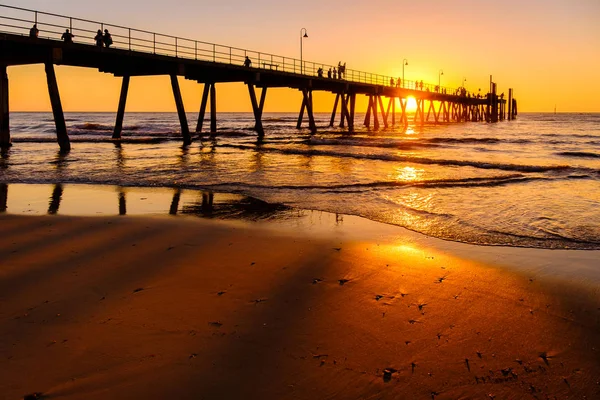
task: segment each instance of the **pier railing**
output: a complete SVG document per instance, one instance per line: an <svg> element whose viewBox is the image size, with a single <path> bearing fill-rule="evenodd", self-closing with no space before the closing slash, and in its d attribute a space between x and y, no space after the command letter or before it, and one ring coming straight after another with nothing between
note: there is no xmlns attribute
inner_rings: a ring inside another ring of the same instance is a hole
<svg viewBox="0 0 600 400"><path fill-rule="evenodd" d="M395 77L349 69L341 76L328 78L328 70L338 69L338 65L330 65L250 50L189 39L101 22L55 14L0 4L0 32L28 36L32 26L36 23L40 38L59 40L67 28L74 36L72 42L89 45L95 45L94 38L98 31L108 29L113 39L112 47L124 50L233 65L243 65L247 56L252 61L251 68L261 70L274 70L319 78L321 69L323 79L342 79L346 81L385 86L394 86L408 89L457 94L457 88L442 87L438 85L416 81L401 81L399 85Z"/></svg>

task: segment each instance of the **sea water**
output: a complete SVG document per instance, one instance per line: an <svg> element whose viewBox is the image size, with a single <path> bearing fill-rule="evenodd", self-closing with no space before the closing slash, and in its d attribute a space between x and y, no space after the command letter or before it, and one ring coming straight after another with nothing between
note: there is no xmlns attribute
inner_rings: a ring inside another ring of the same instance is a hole
<svg viewBox="0 0 600 400"><path fill-rule="evenodd" d="M372 220L400 226L437 238L476 244L549 248L600 249L600 114L520 114L516 120L492 124L480 122L414 125L410 118L408 126L400 124L376 131L361 126L363 115L357 115L355 133L329 126L329 114L316 114L319 133L312 135L306 128L296 129L297 114L264 114L265 140L257 140L252 113L219 113L217 135L195 135L192 146L183 147L177 113L126 113L122 144L111 142L115 113L66 113L66 122L72 144L71 153L59 153L52 113L12 113L10 122L13 147L3 151L0 161L0 182L6 186L22 183L55 183L106 184L127 187L162 187L199 190L208 193L230 193L248 196L252 201L271 205L270 210L295 208L361 216ZM188 118L194 128L196 116L189 114Z"/></svg>

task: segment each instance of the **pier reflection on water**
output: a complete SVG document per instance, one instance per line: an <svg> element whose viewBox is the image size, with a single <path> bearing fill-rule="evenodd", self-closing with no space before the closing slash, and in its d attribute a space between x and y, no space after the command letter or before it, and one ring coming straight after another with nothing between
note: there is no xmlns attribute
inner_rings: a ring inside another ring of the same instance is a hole
<svg viewBox="0 0 600 400"><path fill-rule="evenodd" d="M109 186L64 184L58 183L53 185L19 184L0 183L0 212L15 214L40 215L47 214L82 215L188 215L216 219L236 219L253 221L291 219L304 216L304 211L298 210L279 204L270 204L257 199L241 195L182 189L178 188L138 188Z"/></svg>

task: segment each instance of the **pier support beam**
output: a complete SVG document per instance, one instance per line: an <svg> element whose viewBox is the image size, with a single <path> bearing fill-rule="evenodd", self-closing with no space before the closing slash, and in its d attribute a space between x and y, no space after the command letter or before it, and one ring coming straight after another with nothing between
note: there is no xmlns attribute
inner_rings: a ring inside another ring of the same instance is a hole
<svg viewBox="0 0 600 400"><path fill-rule="evenodd" d="M342 92L341 99L342 99L341 106L341 119L340 124L339 126L344 129L347 122L350 127L350 124L349 119L350 121L349 105L350 95L344 95Z"/></svg>
<svg viewBox="0 0 600 400"><path fill-rule="evenodd" d="M172 88L176 105L181 127L181 131L184 145L191 145L191 138L188 125L187 116L186 116L177 76L178 75L172 74L170 76Z"/></svg>
<svg viewBox="0 0 600 400"><path fill-rule="evenodd" d="M354 130L354 121L355 113L356 95L357 94L354 93L350 94L350 117L348 123L348 128L349 132L353 132Z"/></svg>
<svg viewBox="0 0 600 400"><path fill-rule="evenodd" d="M207 103L211 84L205 82L204 86L202 98L199 113L198 119L195 132L200 134L202 131L206 108Z"/></svg>
<svg viewBox="0 0 600 400"><path fill-rule="evenodd" d="M383 100L382 100L381 96L377 96L380 109L381 109L382 118L384 125L385 128L388 128L388 121L387 123L388 118L389 108L389 103L387 113L386 111L383 104Z"/></svg>
<svg viewBox="0 0 600 400"><path fill-rule="evenodd" d="M329 127L333 127L334 125L335 118L339 101L341 94L337 92L331 116L330 121Z"/></svg>
<svg viewBox="0 0 600 400"><path fill-rule="evenodd" d="M261 104L258 103L256 96L255 89L252 83L247 83L249 93L255 119L255 130L257 131L259 139L264 137L264 132L262 124L262 108L264 105L264 96L266 92L266 88L263 88L261 98Z"/></svg>
<svg viewBox="0 0 600 400"><path fill-rule="evenodd" d="M369 99L366 114L365 112L364 126L369 127L370 125L370 119L373 102L373 96L369 96Z"/></svg>
<svg viewBox="0 0 600 400"><path fill-rule="evenodd" d="M122 130L125 109L130 79L130 76L126 75L127 76L123 76L121 92L119 102L117 114L116 121L112 138L115 139L120 139Z"/></svg>
<svg viewBox="0 0 600 400"><path fill-rule="evenodd" d="M316 133L317 129L315 123L313 111L312 90L306 89L302 89L303 100L297 123L297 128L300 129L302 122L305 108L309 119L309 128L312 133Z"/></svg>
<svg viewBox="0 0 600 400"><path fill-rule="evenodd" d="M509 88L508 95L508 104L507 102L508 109L508 120L513 120L513 110L512 106L513 90L512 88Z"/></svg>
<svg viewBox="0 0 600 400"><path fill-rule="evenodd" d="M45 69L50 99L55 123L57 136L57 141L62 152L67 152L71 150L70 141L67 132L66 126L57 83L54 67L52 63L45 63Z"/></svg>
<svg viewBox="0 0 600 400"><path fill-rule="evenodd" d="M217 130L216 104L216 87L215 83L212 83L210 87L210 94L211 116L211 126L210 131L212 135L216 134Z"/></svg>
<svg viewBox="0 0 600 400"><path fill-rule="evenodd" d="M0 65L0 147L7 147L11 145L10 131L9 118L9 92L7 70L7 65Z"/></svg>
<svg viewBox="0 0 600 400"><path fill-rule="evenodd" d="M379 130L380 124L379 126L378 111L378 98L380 102L380 99L377 95L373 97L372 105L373 123L374 130Z"/></svg>
<svg viewBox="0 0 600 400"><path fill-rule="evenodd" d="M406 128L407 124L408 126L408 120L406 111L407 103L408 102L407 98L401 98L400 101L401 110L401 114L400 118Z"/></svg>

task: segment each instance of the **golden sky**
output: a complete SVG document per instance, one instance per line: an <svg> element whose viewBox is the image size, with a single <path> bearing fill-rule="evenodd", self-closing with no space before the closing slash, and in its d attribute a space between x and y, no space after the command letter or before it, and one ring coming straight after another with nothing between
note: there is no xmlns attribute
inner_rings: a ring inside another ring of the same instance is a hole
<svg viewBox="0 0 600 400"><path fill-rule="evenodd" d="M303 40L303 60L334 64L342 60L349 68L386 75L402 76L402 59L409 59L404 73L406 79L437 83L439 70L443 70L442 86L459 87L465 78L469 91L487 90L490 74L498 84L499 93L514 88L520 112L553 111L555 104L558 112L600 112L600 86L598 82L600 65L600 0L511 0L500 2L473 0L386 1L354 2L335 0L325 2L310 0L294 3L275 0L222 0L218 2L134 0L127 1L104 0L100 8L94 2L63 0L20 0L18 6L157 32L290 57L299 58L300 28L306 28L309 37ZM90 69L59 66L56 70L64 111L116 111L121 79ZM48 111L50 107L43 65L8 67L11 111ZM176 111L168 77L132 77L126 111ZM217 84L217 111L251 111L247 89L241 84ZM302 96L293 89L270 89L264 111L298 111ZM191 113L199 108L202 85L179 78L186 110ZM315 111L330 111L333 103L332 94L315 93ZM366 108L366 99L358 99L358 110Z"/></svg>

